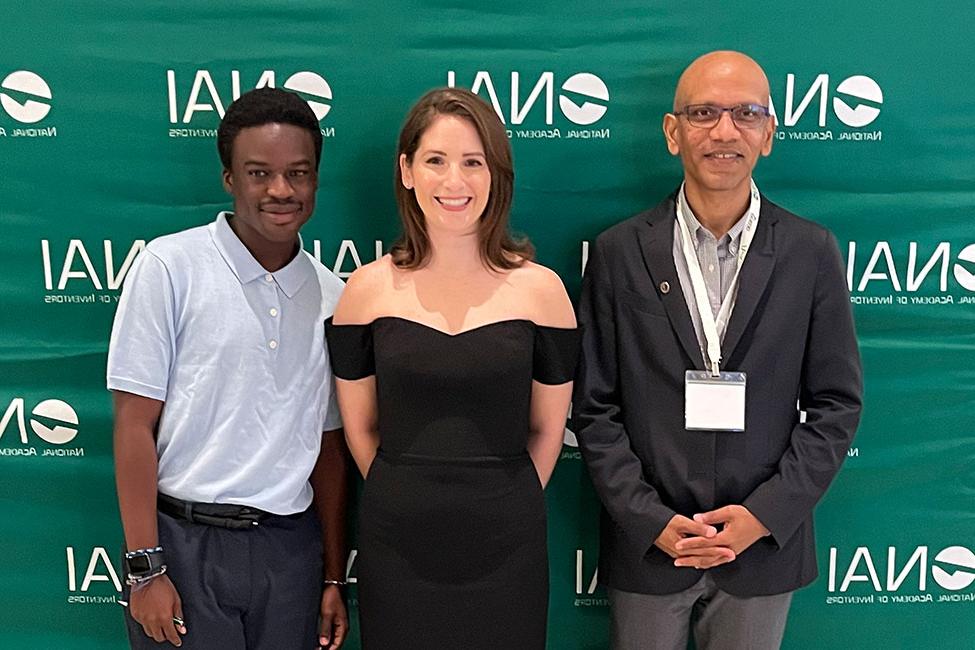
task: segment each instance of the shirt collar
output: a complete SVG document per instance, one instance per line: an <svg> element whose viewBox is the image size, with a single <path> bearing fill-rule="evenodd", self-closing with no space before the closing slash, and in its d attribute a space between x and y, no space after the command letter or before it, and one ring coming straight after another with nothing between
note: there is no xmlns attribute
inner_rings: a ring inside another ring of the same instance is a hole
<svg viewBox="0 0 975 650"><path fill-rule="evenodd" d="M231 228L228 222L233 213L224 211L219 213L210 228L211 236L218 250L242 285L270 275L288 298L294 297L305 283L314 273L314 269L303 249L303 243L299 233L299 252L286 266L272 273L262 267L240 240Z"/></svg>
<svg viewBox="0 0 975 650"><path fill-rule="evenodd" d="M753 180L750 180L751 195L749 207L722 239L727 237L729 245L733 244L736 249L747 220L744 218L750 213L759 209L757 203L758 192ZM704 233L708 232L698 220L686 199L684 182L679 189L678 199L683 213L689 218L688 227L694 238L695 247L699 244Z"/></svg>

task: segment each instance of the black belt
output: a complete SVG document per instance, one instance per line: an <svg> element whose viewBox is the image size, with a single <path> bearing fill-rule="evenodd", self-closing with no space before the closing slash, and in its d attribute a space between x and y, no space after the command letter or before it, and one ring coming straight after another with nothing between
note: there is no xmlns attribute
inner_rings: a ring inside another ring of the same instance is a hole
<svg viewBox="0 0 975 650"><path fill-rule="evenodd" d="M280 518L292 519L300 516L302 512L294 515L278 515L255 508L241 505L208 503L197 503L185 501L160 493L157 500L158 510L173 517L195 523L240 530L254 528L271 519Z"/></svg>

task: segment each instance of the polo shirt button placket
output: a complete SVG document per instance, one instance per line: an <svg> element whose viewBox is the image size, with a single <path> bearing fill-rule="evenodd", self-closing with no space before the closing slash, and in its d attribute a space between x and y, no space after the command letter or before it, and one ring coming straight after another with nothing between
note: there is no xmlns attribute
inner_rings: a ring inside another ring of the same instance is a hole
<svg viewBox="0 0 975 650"><path fill-rule="evenodd" d="M269 335L267 345L268 349L272 351L276 351L279 345L280 334L279 327L280 321L277 317L280 309L276 306L269 306L267 312L268 315L271 320L268 329ZM277 293L278 289L274 284L274 277L271 273L267 273L264 277L265 281L270 285L269 297L272 304L276 303L278 299Z"/></svg>
<svg viewBox="0 0 975 650"><path fill-rule="evenodd" d="M268 316L270 320L270 329L273 338L269 341L268 346L271 350L276 350L278 346L278 342L280 338L280 321L278 318L279 310L277 306L268 307Z"/></svg>

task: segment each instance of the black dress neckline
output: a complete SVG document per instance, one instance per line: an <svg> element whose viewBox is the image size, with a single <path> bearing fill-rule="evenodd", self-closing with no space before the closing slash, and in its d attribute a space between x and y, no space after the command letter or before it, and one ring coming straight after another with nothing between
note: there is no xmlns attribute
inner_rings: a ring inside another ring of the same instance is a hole
<svg viewBox="0 0 975 650"><path fill-rule="evenodd" d="M457 338L483 330L507 324L527 324L538 329L569 332L577 330L579 326L570 328L542 325L526 318L507 318L482 324L468 329L453 333L441 329L420 321L396 315L384 315L374 318L370 323L359 323L335 324L332 319L328 319L331 327L370 327L379 321L388 320L400 321L417 326L449 338Z"/></svg>

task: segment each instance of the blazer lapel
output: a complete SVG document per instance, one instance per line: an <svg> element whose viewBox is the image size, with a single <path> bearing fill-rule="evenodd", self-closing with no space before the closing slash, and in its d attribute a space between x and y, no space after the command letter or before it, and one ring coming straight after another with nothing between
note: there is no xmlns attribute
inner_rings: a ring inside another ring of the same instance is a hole
<svg viewBox="0 0 975 650"><path fill-rule="evenodd" d="M704 362L677 273L673 257L673 229L675 213L674 195L648 214L645 227L640 230L638 241L654 289L664 306L671 325L689 358L697 369L704 369ZM666 286L668 290L664 291L661 286Z"/></svg>
<svg viewBox="0 0 975 650"><path fill-rule="evenodd" d="M754 315L758 304L767 287L775 261L774 236L774 225L777 220L777 216L767 199L763 196L759 221L752 246L741 269L737 296L722 345L722 358L727 361L731 359L744 332Z"/></svg>

